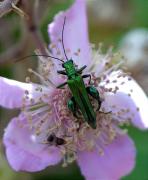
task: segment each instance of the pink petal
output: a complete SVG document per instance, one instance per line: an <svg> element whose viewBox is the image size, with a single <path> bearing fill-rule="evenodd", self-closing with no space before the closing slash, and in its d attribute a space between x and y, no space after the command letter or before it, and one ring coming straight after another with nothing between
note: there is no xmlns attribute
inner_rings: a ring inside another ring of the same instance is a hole
<svg viewBox="0 0 148 180"><path fill-rule="evenodd" d="M55 147L46 146L38 142L33 141L32 135L33 137L33 135L29 127L25 125L26 119L22 116L24 115L20 115L19 118L13 118L6 129L5 132L3 141L6 148L6 155L9 163L12 168L17 171L21 170L30 172L39 171L45 168L50 165L54 165L58 163L61 159L60 150Z"/></svg>
<svg viewBox="0 0 148 180"><path fill-rule="evenodd" d="M36 102L38 97L39 98L41 96L42 92L36 91L35 90L39 85L34 84L24 83L13 80L8 79L1 77L0 78L0 105L7 108L18 108L22 107L22 102L26 90L27 91L29 92L28 98L29 97L27 104L31 102L29 100L34 98ZM48 95L50 92L50 90L52 91L52 89L47 89L43 87L41 87L45 90L43 91L46 92L48 91Z"/></svg>
<svg viewBox="0 0 148 180"><path fill-rule="evenodd" d="M59 13L55 18L53 23L49 24L48 28L48 32L52 43L56 44L58 48L62 53L63 55L63 51L62 44L57 41L62 38L62 31L64 19L65 15L66 17L66 22L64 32L64 43L65 49L70 49L70 53L66 52L69 59L72 58L75 62L75 63L81 67L81 66L88 65L90 61L90 51L88 37L87 17L86 12L86 4L85 0L76 0L75 2L70 9L64 12ZM79 48L81 52L79 56L74 55L74 54ZM54 56L57 56L55 52ZM64 54L63 57L65 58Z"/></svg>
<svg viewBox="0 0 148 180"><path fill-rule="evenodd" d="M98 151L96 150L91 151L93 152L79 152L78 155L78 163L82 172L82 173L86 178L88 180L116 180L121 178L121 177L126 175L130 173L130 172L133 168L135 164L135 149L134 145L132 141L127 135L123 135L123 136L116 137L118 138L111 144L106 146L104 150L104 155L100 156Z"/></svg>
<svg viewBox="0 0 148 180"><path fill-rule="evenodd" d="M24 92L25 84L23 83L18 82L13 80L11 80L4 78L0 77L0 105L5 107L8 108L16 108L21 107L22 103L22 99ZM26 86L27 88L27 85Z"/></svg>
<svg viewBox="0 0 148 180"><path fill-rule="evenodd" d="M113 93L106 93L105 95L105 99L104 106L108 107L106 106L112 107L111 110L113 113L120 112L120 114L116 115L120 117L118 118L121 119L130 120L133 124L139 128L143 129L148 128L148 109L147 111L148 103L148 99L146 95L142 89L137 83L138 82L134 81L131 77L121 77L117 78L117 77L119 74L119 72L114 72L107 78L109 81L110 82L105 85L105 88L110 88L115 89L117 86L119 89L115 94ZM113 81L116 80L117 82Z"/></svg>

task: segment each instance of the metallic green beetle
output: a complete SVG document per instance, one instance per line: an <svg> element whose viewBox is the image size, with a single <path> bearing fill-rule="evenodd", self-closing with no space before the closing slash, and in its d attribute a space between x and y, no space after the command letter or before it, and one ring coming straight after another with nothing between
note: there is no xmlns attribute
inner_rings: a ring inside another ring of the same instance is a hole
<svg viewBox="0 0 148 180"><path fill-rule="evenodd" d="M87 66L85 65L79 69L77 69L72 59L68 59L68 58L65 51L63 40L64 29L66 18L65 16L62 32L62 44L64 52L65 58L66 56L67 61L63 61L62 66L65 69L56 72L63 75L65 75L68 77L67 82L64 83L59 85L57 88L62 88L67 84L73 96L72 97L67 103L69 109L72 111L73 115L77 117L78 108L80 110L86 122L94 129L96 129L96 114L94 110L90 100L89 95L96 99L98 102L98 106L97 110L99 110L101 105L101 101L100 98L99 93L95 87L91 86L86 87L84 83L83 78L87 78L88 77L90 78L89 83L91 80L91 75L89 74L85 75L81 75L83 71Z"/></svg>
<svg viewBox="0 0 148 180"><path fill-rule="evenodd" d="M62 32L62 43L64 54L66 58L67 61L63 61L63 60L56 57L51 56L47 55L30 55L23 58L21 58L21 60L27 58L31 56L42 56L49 57L55 59L56 59L62 62L62 67L65 69L56 72L63 75L65 75L68 77L67 82L63 83L56 87L58 88L62 88L67 84L73 96L72 97L67 103L68 107L72 112L74 116L78 117L77 114L80 109L85 121L94 129L96 128L96 114L90 100L89 95L96 99L98 102L98 106L97 110L99 110L101 105L101 100L99 94L99 93L95 87L91 86L86 87L84 83L83 78L90 78L89 83L91 80L91 76L90 74L84 75L82 75L83 70L88 66L85 65L79 69L77 69L72 59L68 59L64 46L63 40L63 36L65 23L66 18L65 16Z"/></svg>
<svg viewBox="0 0 148 180"><path fill-rule="evenodd" d="M96 99L98 102L98 106L97 110L99 110L101 105L101 101L100 98L99 93L95 87L91 86L85 87L85 85L83 79L89 77L91 80L91 75L89 74L85 75L81 75L83 70L88 66L83 66L82 68L78 69L76 69L72 59L70 59L63 63L62 66L65 70L57 71L59 74L66 75L68 78L67 82L64 83L59 85L57 88L61 88L67 84L70 89L73 96L72 97L68 102L67 104L69 109L71 110L74 116L77 116L77 110L79 109L83 115L84 118L90 126L94 129L96 128L96 114L93 108L90 100L89 95Z"/></svg>

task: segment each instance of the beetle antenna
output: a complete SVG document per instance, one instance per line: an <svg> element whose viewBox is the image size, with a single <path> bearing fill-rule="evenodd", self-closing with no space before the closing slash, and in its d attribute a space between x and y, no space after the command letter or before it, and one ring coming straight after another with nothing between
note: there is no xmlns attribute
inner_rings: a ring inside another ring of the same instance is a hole
<svg viewBox="0 0 148 180"><path fill-rule="evenodd" d="M65 15L64 20L62 32L62 44L64 52L64 54L66 58L67 61L68 59L68 57L67 57L64 45L64 39L63 41L64 37L64 29L66 20L66 16Z"/></svg>
<svg viewBox="0 0 148 180"><path fill-rule="evenodd" d="M32 54L34 55L29 55L15 61L18 62L25 59L33 56L37 57L41 56L44 57L48 57L59 60L60 61L63 63L65 62L63 60L52 56L39 54L40 55L38 55Z"/></svg>

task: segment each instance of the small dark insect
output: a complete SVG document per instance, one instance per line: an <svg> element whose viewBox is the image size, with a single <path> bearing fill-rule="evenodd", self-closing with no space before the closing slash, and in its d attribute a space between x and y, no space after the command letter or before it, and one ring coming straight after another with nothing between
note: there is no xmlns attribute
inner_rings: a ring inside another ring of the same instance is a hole
<svg viewBox="0 0 148 180"><path fill-rule="evenodd" d="M47 144L51 145L60 146L66 144L66 141L62 138L57 137L57 136L53 133L49 135L47 139Z"/></svg>

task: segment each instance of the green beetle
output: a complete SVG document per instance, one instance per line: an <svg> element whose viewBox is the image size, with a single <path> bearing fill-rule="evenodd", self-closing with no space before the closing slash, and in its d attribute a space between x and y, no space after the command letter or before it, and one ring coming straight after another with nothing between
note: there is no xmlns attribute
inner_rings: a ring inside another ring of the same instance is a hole
<svg viewBox="0 0 148 180"><path fill-rule="evenodd" d="M84 83L83 78L87 78L88 76L91 80L91 75L89 74L85 75L81 75L83 71L87 66L83 66L82 68L78 69L76 69L72 59L70 59L62 64L62 67L66 70L57 71L59 74L66 75L68 78L66 82L62 84L61 84L56 88L62 88L67 84L73 96L72 97L67 103L68 107L72 112L74 116L77 116L76 113L78 109L80 110L84 117L85 121L94 129L96 128L96 114L94 110L90 101L89 95L96 99L98 102L98 106L97 110L99 110L101 105L101 101L100 98L99 93L95 87L91 86L86 87Z"/></svg>
<svg viewBox="0 0 148 180"><path fill-rule="evenodd" d="M90 74L82 75L83 70L88 66L85 65L79 69L77 69L72 59L68 59L64 46L63 39L64 29L66 17L65 16L62 32L62 43L64 54L66 58L67 61L63 61L63 60L56 57L51 56L47 55L32 55L26 56L23 58L21 58L21 60L27 58L31 56L43 56L52 58L58 60L62 62L62 67L65 69L57 71L58 74L66 75L68 79L67 80L66 82L56 87L59 88L63 88L67 84L72 94L72 96L70 100L68 100L67 104L69 109L72 111L73 115L77 117L77 113L79 109L80 110L83 116L85 121L94 129L96 129L96 114L90 100L89 95L96 99L98 102L98 106L97 110L99 110L101 106L101 101L98 90L93 86L88 86L87 88L83 80L85 78L90 78L89 83L91 80L91 76Z"/></svg>
<svg viewBox="0 0 148 180"><path fill-rule="evenodd" d="M86 87L84 83L83 78L90 78L89 83L91 80L91 76L90 74L84 75L82 75L83 70L88 66L85 65L79 69L77 69L72 59L68 59L68 58L65 51L63 40L64 29L66 18L65 16L62 32L62 43L65 57L68 60L62 63L62 67L65 69L56 72L63 75L66 75L68 78L66 82L62 84L61 84L56 88L62 88L67 84L73 96L71 98L67 103L68 107L72 112L74 116L77 116L77 110L79 109L83 115L84 118L87 123L94 129L96 129L96 114L94 110L90 100L89 95L96 99L98 102L98 106L97 110L99 110L101 106L101 101L98 90L95 87L91 86Z"/></svg>

